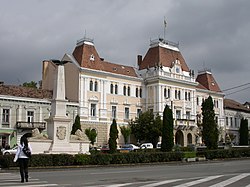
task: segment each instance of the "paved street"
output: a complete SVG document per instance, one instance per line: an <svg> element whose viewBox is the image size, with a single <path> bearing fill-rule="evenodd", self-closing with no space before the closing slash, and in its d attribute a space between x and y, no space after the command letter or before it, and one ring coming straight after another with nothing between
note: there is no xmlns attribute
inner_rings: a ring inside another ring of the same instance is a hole
<svg viewBox="0 0 250 187"><path fill-rule="evenodd" d="M91 187L95 186L106 187L160 187L175 186L182 187L186 186L219 187L227 186L231 187L235 186L240 187L245 186L250 187L250 159L245 160L225 161L187 164L171 164L153 165L114 167L105 167L73 169L57 170L30 170L30 182L28 183L21 184L19 178L19 173L16 171L1 171L4 173L0 173L0 186L27 186L31 187L54 186L78 186Z"/></svg>

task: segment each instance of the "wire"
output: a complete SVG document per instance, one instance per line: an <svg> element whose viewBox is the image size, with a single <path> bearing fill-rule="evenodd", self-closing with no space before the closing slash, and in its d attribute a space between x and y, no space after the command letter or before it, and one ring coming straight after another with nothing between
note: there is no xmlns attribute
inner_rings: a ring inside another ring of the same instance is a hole
<svg viewBox="0 0 250 187"><path fill-rule="evenodd" d="M244 84L230 88L222 90L223 92L237 88L239 88L250 84L250 83L246 83Z"/></svg>
<svg viewBox="0 0 250 187"><path fill-rule="evenodd" d="M246 87L246 88L233 92L232 92L228 94L224 94L227 95L227 96L230 95L246 90L250 88L250 87Z"/></svg>

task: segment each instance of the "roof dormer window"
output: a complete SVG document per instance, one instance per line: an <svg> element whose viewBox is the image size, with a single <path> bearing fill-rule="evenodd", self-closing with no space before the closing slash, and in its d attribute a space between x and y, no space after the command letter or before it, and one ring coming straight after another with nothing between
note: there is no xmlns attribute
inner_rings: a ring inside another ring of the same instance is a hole
<svg viewBox="0 0 250 187"><path fill-rule="evenodd" d="M94 61L95 59L94 55L92 54L91 53L90 60L90 61Z"/></svg>
<svg viewBox="0 0 250 187"><path fill-rule="evenodd" d="M176 67L176 73L180 73L180 67Z"/></svg>

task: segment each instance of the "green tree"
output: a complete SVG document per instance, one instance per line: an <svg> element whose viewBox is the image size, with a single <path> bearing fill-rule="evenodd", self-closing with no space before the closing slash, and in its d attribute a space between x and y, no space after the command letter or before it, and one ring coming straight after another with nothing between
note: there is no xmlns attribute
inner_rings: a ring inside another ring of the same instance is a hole
<svg viewBox="0 0 250 187"><path fill-rule="evenodd" d="M111 153L115 153L117 150L117 145L118 131L116 121L114 118L113 121L110 127L109 140L108 139L109 148L109 152Z"/></svg>
<svg viewBox="0 0 250 187"><path fill-rule="evenodd" d="M78 114L75 119L75 121L72 127L72 129L71 134L75 134L75 133L79 128L81 130L80 118Z"/></svg>
<svg viewBox="0 0 250 187"><path fill-rule="evenodd" d="M24 84L21 86L33 88L37 88L37 83L33 81L29 82L22 83Z"/></svg>
<svg viewBox="0 0 250 187"><path fill-rule="evenodd" d="M163 117L162 132L162 137L161 150L164 152L168 151L172 151L173 146L174 146L173 123L173 118L172 109L170 109L168 105L166 105L163 113Z"/></svg>
<svg viewBox="0 0 250 187"><path fill-rule="evenodd" d="M94 145L95 141L96 141L97 133L95 129L87 128L86 130L85 128L85 133L89 140L92 145Z"/></svg>
<svg viewBox="0 0 250 187"><path fill-rule="evenodd" d="M125 144L129 143L128 142L128 139L131 133L131 128L129 127L122 126L120 127L121 133L123 136Z"/></svg>
<svg viewBox="0 0 250 187"><path fill-rule="evenodd" d="M240 139L239 141L239 145L248 145L248 135L249 137L248 128L248 121L249 120L245 119L242 118L241 120L239 132Z"/></svg>
<svg viewBox="0 0 250 187"><path fill-rule="evenodd" d="M145 112L140 114L140 116L133 121L132 119L129 124L131 129L131 132L139 142L146 142L144 141L150 142L156 145L161 134L161 121L160 116L157 115L156 119L152 111L147 111Z"/></svg>
<svg viewBox="0 0 250 187"><path fill-rule="evenodd" d="M215 121L215 116L214 109L213 100L211 96L209 96L202 104L202 116L203 114L202 126L203 130L202 131L203 139L208 149L217 149L218 147L218 137L219 133L216 122Z"/></svg>
<svg viewBox="0 0 250 187"><path fill-rule="evenodd" d="M155 149L159 140L159 136L163 135L162 134L162 123L161 116L158 114L157 114L154 119L153 124L154 125L150 125L148 129L147 139L148 141L149 142L153 144L153 145Z"/></svg>

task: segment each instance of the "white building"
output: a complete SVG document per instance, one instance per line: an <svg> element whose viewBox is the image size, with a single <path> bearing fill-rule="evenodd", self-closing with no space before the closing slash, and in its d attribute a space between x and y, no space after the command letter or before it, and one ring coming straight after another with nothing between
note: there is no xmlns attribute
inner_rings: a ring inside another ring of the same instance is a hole
<svg viewBox="0 0 250 187"><path fill-rule="evenodd" d="M250 109L246 107L242 104L230 99L224 99L224 103L225 119L225 127L227 135L230 137L230 141L237 145L239 144L239 130L242 117L243 118L248 120L248 128L250 131Z"/></svg>
<svg viewBox="0 0 250 187"><path fill-rule="evenodd" d="M135 68L130 66L117 64L109 62L100 57L95 47L93 40L84 38L77 43L72 55L66 54L62 59L74 62L65 64L66 94L67 99L78 102L79 106L78 113L80 117L83 130L90 127L96 130L98 134L96 145L102 145L107 143L109 136L109 128L114 118L116 119L118 126L128 125L128 121L137 117L140 112L150 110L161 115L166 104L172 108L175 122L174 131L175 139L175 143L184 146L197 143L198 130L197 121L201 112L201 102L210 95L214 98L216 117L219 126L224 129L223 95L210 71L200 72L195 80L194 71L189 69L181 53L177 44L161 39L151 41L149 48L145 56L138 55L138 67ZM55 65L48 61L43 61L43 89L53 90L53 83L52 79L55 69ZM121 134L117 143L122 144L123 140ZM222 132L221 138L226 134Z"/></svg>
<svg viewBox="0 0 250 187"><path fill-rule="evenodd" d="M0 146L4 147L9 144L11 148L13 145L17 144L21 136L25 134L28 136L31 136L31 131L36 128L37 128L42 132L46 134L47 128L47 124L44 119L46 119L50 116L51 108L52 91L45 90L25 87L20 86L6 85L2 83L0 86ZM79 103L68 102L67 109L67 114L72 121L72 125L73 124L77 109Z"/></svg>

